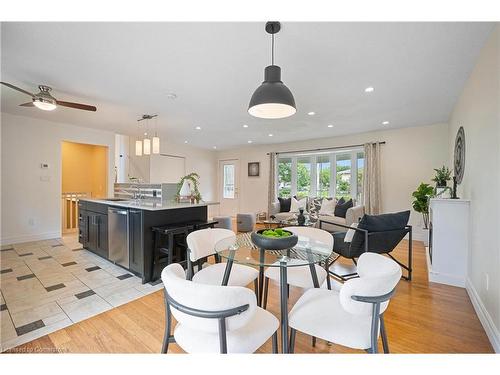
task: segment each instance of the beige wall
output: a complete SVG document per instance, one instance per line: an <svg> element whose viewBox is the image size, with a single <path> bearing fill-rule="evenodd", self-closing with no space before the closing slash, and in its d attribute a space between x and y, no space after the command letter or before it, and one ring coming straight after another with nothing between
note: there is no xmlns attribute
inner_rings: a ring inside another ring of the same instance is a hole
<svg viewBox="0 0 500 375"><path fill-rule="evenodd" d="M102 146L70 142L62 142L61 148L62 160L62 193L73 192L80 192L89 193L91 197L100 198L107 196L108 160L108 147Z"/></svg>
<svg viewBox="0 0 500 375"><path fill-rule="evenodd" d="M466 158L464 179L458 190L460 198L471 199L471 239L468 266L468 289L482 322L490 336L490 340L496 345L496 350L500 352L500 194L500 78L499 74L500 70L500 28L497 26L481 53L475 66L451 115L449 133L449 165L452 166L454 142L459 127L464 126L466 143ZM486 278L489 277L488 290L486 286Z"/></svg>
<svg viewBox="0 0 500 375"><path fill-rule="evenodd" d="M308 149L353 145L373 141L387 141L382 147L381 157L382 169L382 206L384 212L390 212L411 209L411 194L420 182L430 182L433 175L433 169L448 163L448 124L442 124L434 125L373 132L283 144L255 146L243 146L238 149L218 152L217 157L220 160L235 158L240 160L240 212L250 212L267 211L267 193L269 177L269 157L265 154L271 151L303 150ZM261 177L247 177L247 162L261 162ZM416 238L421 236L419 229L422 225L422 220L419 214L412 212L410 222L416 226L415 230Z"/></svg>
<svg viewBox="0 0 500 375"><path fill-rule="evenodd" d="M55 238L61 236L61 206L62 178L61 145L63 141L100 145L108 147L109 155L114 155L114 133L26 117L1 113L1 223L0 241L4 244L8 244L50 238ZM108 192L113 190L113 157L108 157ZM49 169L40 168L40 163L48 163Z"/></svg>

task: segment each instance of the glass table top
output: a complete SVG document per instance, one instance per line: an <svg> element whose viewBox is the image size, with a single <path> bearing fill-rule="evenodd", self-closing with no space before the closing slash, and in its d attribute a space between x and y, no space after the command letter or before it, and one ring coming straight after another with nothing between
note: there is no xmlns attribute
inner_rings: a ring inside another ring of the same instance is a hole
<svg viewBox="0 0 500 375"><path fill-rule="evenodd" d="M292 248L287 250L265 250L261 256L261 252L257 246L253 244L251 237L251 233L243 233L236 236L224 239L216 243L215 250L219 256L225 259L231 259L236 263L257 266L277 267L282 266L290 267L307 265L322 262L330 257L332 253L332 247L327 244L305 236L299 235L298 243Z"/></svg>

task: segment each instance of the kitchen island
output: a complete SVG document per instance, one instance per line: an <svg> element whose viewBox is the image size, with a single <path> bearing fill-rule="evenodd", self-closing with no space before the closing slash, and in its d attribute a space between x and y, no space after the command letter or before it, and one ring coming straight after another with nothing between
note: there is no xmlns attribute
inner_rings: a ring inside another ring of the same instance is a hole
<svg viewBox="0 0 500 375"><path fill-rule="evenodd" d="M142 278L143 283L151 281L151 277L153 250L153 236L152 227L193 222L205 222L208 218L208 205L218 205L218 202L180 203L170 201L166 202L157 201L153 202L141 199L136 200L109 198L110 199L81 199L78 204L79 214L79 241L84 248L123 267Z"/></svg>

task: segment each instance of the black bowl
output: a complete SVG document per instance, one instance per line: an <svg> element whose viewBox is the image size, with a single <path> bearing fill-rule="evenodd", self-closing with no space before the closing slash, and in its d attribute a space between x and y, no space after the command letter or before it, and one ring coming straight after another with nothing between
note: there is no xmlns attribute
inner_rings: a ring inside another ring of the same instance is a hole
<svg viewBox="0 0 500 375"><path fill-rule="evenodd" d="M269 250L281 250L293 248L298 242L298 236L289 231L285 230L283 231L290 233L290 236L277 238L269 237L262 235L263 230L264 231L268 229L263 229L258 231L251 233L251 239L254 244L259 248Z"/></svg>

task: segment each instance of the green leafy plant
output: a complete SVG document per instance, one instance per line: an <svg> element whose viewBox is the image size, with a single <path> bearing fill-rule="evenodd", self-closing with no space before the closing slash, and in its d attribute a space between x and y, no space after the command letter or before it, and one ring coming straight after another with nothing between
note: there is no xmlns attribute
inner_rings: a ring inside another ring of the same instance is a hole
<svg viewBox="0 0 500 375"><path fill-rule="evenodd" d="M447 181L451 180L451 171L445 166L442 167L434 170L436 173L435 177L431 180L435 182L436 182L436 186L439 187L443 187L447 185Z"/></svg>
<svg viewBox="0 0 500 375"><path fill-rule="evenodd" d="M291 236L292 234L289 232L280 228L276 228L278 229L269 229L262 232L262 235L266 237L276 238L287 237Z"/></svg>
<svg viewBox="0 0 500 375"><path fill-rule="evenodd" d="M434 191L433 187L426 183L422 183L418 186L417 190L412 193L414 200L412 203L412 206L415 211L421 213L423 216L424 225L424 229L428 229L429 217L429 198L432 197Z"/></svg>
<svg viewBox="0 0 500 375"><path fill-rule="evenodd" d="M176 196L177 200L180 196L180 191L185 180L192 182L193 187L193 191L192 195L194 199L199 202L203 199L199 190L199 178L200 178L198 174L194 172L193 172L181 178L177 187L177 191Z"/></svg>

